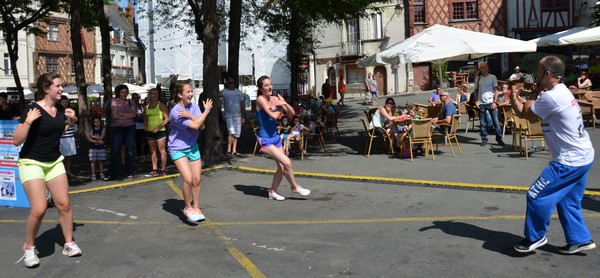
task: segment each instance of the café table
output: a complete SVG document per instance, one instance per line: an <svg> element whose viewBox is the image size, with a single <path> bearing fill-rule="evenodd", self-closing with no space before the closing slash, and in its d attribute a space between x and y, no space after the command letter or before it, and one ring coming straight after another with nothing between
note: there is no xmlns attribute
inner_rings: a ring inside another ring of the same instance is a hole
<svg viewBox="0 0 600 278"><path fill-rule="evenodd" d="M571 93L574 95L575 99L583 99L583 96L587 93L591 91L589 91L584 89L574 88L570 88Z"/></svg>

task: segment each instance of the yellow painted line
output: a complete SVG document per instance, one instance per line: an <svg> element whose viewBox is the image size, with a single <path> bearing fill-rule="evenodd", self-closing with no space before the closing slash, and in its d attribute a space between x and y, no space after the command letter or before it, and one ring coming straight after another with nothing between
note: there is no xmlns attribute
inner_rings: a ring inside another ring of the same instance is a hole
<svg viewBox="0 0 600 278"><path fill-rule="evenodd" d="M449 221L453 220L462 221L466 221L471 220L475 221L482 220L521 220L525 218L525 215L504 215L482 216L441 216L419 217L373 218L375 219L349 219L327 220L300 220L278 221L254 221L232 222L219 222L205 221L201 226L212 228L219 226L250 225L320 225L343 224L360 224L383 223L421 222L440 221ZM147 221L135 222L137 221L113 221L91 220L75 220L76 223L104 225L172 225L173 223L169 222ZM25 223L27 220L0 219L0 223ZM228 244L231 244L227 238L218 230L214 230L218 237ZM600 218L600 213L584 213L584 218ZM42 220L46 223L58 223L58 220ZM555 213L552 218L557 219L558 217ZM188 227L188 225L182 225Z"/></svg>
<svg viewBox="0 0 600 278"><path fill-rule="evenodd" d="M173 181L172 180L168 180L167 183L172 190L177 194L179 198L183 200L183 194L181 189L175 185Z"/></svg>
<svg viewBox="0 0 600 278"><path fill-rule="evenodd" d="M391 183L408 183L432 185L443 187L443 186L464 188L481 189L495 190L528 191L529 186L504 185L475 183L457 182L430 180L412 179L387 177L365 176L342 174L317 173L311 172L294 172L295 176L310 177L314 177L326 179L341 179L359 181L384 182ZM275 170L271 170L240 166L230 165L228 168L258 173L275 173ZM595 196L600 197L600 191L595 191L585 190L584 194L587 196Z"/></svg>
<svg viewBox="0 0 600 278"><path fill-rule="evenodd" d="M72 195L86 193L90 193L105 190L118 188L141 184L150 182L155 181L174 178L181 176L178 172L177 174L170 174L165 176L140 179L137 179L133 181L120 183L104 186L94 187L85 189L68 191L71 196ZM203 171L210 171L222 169L228 167L224 166L216 166L214 167L203 168Z"/></svg>
<svg viewBox="0 0 600 278"><path fill-rule="evenodd" d="M432 180L413 179L356 175L344 174L316 173L317 172L295 172L295 176L314 178L333 179L374 182L399 183L405 183L431 185L442 187L454 187L470 189L504 190L525 192L530 188L526 186L489 184L477 183L455 182ZM137 185L154 181L179 177L181 174L171 174L166 176L142 179L111 185L78 190L69 191L70 195L95 192L104 190ZM211 171L223 169L231 169L257 173L270 174L276 173L275 170L255 168L251 167L231 165L226 166L221 165L212 167L203 168L203 171ZM600 191L584 190L584 196L591 196L600 197Z"/></svg>
<svg viewBox="0 0 600 278"><path fill-rule="evenodd" d="M315 225L338 224L360 224L383 223L417 222L442 221L448 221L455 220L459 221L476 220L520 220L525 219L525 215L495 215L493 216L442 216L420 217L383 218L377 219L369 219L325 220L300 220L278 221L254 221L232 222L213 222L207 223L208 225L219 226L246 225ZM592 213L588 214L584 214L584 217L589 218L600 218L600 213ZM558 216L556 214L551 217L557 220Z"/></svg>
<svg viewBox="0 0 600 278"><path fill-rule="evenodd" d="M74 223L83 224L111 225L171 225L174 223L169 222L147 221L115 221L93 220L74 220ZM0 223L26 223L27 220L0 219ZM41 222L48 223L58 223L58 220L44 220Z"/></svg>
<svg viewBox="0 0 600 278"><path fill-rule="evenodd" d="M206 226L215 232L219 239L221 239L227 247L227 249L229 252L244 269L248 272L251 277L266 277L258 268L255 264L236 248L233 245L229 239L223 235L219 228L215 225L203 225L209 222L208 219L204 220L204 221L202 226ZM172 180L168 180L167 183L172 190L177 194L180 199L183 199L183 194L180 188L176 186Z"/></svg>
<svg viewBox="0 0 600 278"><path fill-rule="evenodd" d="M222 234L218 227L213 225L208 227L214 231L218 238L222 240L227 247L227 249L229 252L236 260L248 273L251 277L255 277L257 278L262 277L266 277L255 264L236 248L233 245L229 239Z"/></svg>

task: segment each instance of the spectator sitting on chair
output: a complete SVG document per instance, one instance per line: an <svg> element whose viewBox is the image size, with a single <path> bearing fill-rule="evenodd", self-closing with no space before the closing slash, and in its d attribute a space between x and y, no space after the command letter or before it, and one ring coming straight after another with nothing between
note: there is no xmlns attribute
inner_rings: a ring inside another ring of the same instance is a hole
<svg viewBox="0 0 600 278"><path fill-rule="evenodd" d="M513 81L522 79L523 78L523 74L520 71L520 67L518 66L516 66L514 70L515 72L509 77L509 81Z"/></svg>
<svg viewBox="0 0 600 278"><path fill-rule="evenodd" d="M439 95L441 91L442 93L442 89L440 85L437 85L434 92L433 91L428 101L430 106L435 106L440 103L440 100Z"/></svg>
<svg viewBox="0 0 600 278"><path fill-rule="evenodd" d="M393 98L388 97L385 102L384 106L379 108L372 116L372 120L369 125L369 129L378 128L382 128L377 132L383 132L380 130L385 130L391 137L393 141L393 146L397 146L400 142L399 131L395 121L399 116L393 116L395 108L395 102Z"/></svg>
<svg viewBox="0 0 600 278"><path fill-rule="evenodd" d="M577 80L578 88L581 89L588 89L592 87L592 83L588 76L588 74L584 71L583 70L580 74L580 75Z"/></svg>
<svg viewBox="0 0 600 278"><path fill-rule="evenodd" d="M439 95L440 99L442 103L442 109L441 118L436 117L432 119L432 123L435 124L446 124L450 125L452 120L453 115L457 113L456 107L457 106L453 105L452 100L449 96L449 92L445 91L442 91Z"/></svg>
<svg viewBox="0 0 600 278"><path fill-rule="evenodd" d="M470 94L468 88L468 84L463 83L459 88L459 91L456 97L455 103L460 103L468 101L470 97Z"/></svg>

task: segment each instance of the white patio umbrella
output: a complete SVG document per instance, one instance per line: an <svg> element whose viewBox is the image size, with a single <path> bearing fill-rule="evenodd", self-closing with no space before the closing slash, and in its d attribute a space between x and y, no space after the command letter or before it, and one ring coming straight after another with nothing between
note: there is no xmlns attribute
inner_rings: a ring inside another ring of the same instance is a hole
<svg viewBox="0 0 600 278"><path fill-rule="evenodd" d="M438 65L439 80L442 80L441 71L442 64L448 61L456 61L469 60L497 53L522 52L532 52L536 51L536 44L511 38L439 25L435 25L401 42L394 45L379 53L381 61L391 64L407 63L430 62ZM378 61L375 57L373 60Z"/></svg>
<svg viewBox="0 0 600 278"><path fill-rule="evenodd" d="M103 84L91 84L87 86L87 92L88 94L99 93L103 93Z"/></svg>
<svg viewBox="0 0 600 278"><path fill-rule="evenodd" d="M562 31L542 37L530 40L528 41L536 43L538 47L551 46L576 45L600 45L600 27L587 28L583 27L577 27Z"/></svg>
<svg viewBox="0 0 600 278"><path fill-rule="evenodd" d="M77 91L77 87L74 85L68 85L63 88L63 94L75 94Z"/></svg>
<svg viewBox="0 0 600 278"><path fill-rule="evenodd" d="M87 86L87 92L88 96L99 96L99 94L103 92L103 85L101 84L91 84ZM78 98L76 85L68 85L63 88L63 95L65 95L70 99L76 99Z"/></svg>
<svg viewBox="0 0 600 278"><path fill-rule="evenodd" d="M147 93L148 89L144 88L144 87L129 83L124 83L128 88L130 93L137 93L141 94L143 93Z"/></svg>
<svg viewBox="0 0 600 278"><path fill-rule="evenodd" d="M359 60L358 66L362 68L370 66L375 66L388 64L382 60L380 52L373 55L367 57L360 61Z"/></svg>

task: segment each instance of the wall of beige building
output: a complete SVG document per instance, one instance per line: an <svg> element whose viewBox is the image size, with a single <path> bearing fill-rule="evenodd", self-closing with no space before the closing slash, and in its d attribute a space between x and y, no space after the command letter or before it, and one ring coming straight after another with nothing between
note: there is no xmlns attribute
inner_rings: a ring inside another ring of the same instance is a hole
<svg viewBox="0 0 600 278"><path fill-rule="evenodd" d="M311 88L316 88L317 95L321 95L321 86L329 76L336 78L329 81L333 85L338 84L342 73L347 83L348 96L360 96L364 91L364 79L369 72L373 74L375 67L358 68L357 64L360 59L370 56L404 40L405 35L404 20L404 10L399 14L395 13L394 7L396 3L391 4L376 4L377 9L369 10L369 17L358 19L360 38L359 49L355 56L349 55L349 48L353 47L349 37L347 24L322 24L313 32L318 41L316 48L316 59L312 54L310 58L309 77ZM382 65L377 69L385 73L384 84L378 84L385 89L384 94L390 95L404 93L412 91L410 78L412 69L410 65L401 64L396 66L392 65ZM357 70L362 70L362 78L356 78Z"/></svg>

